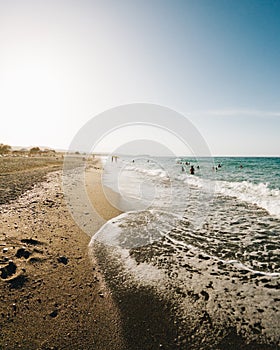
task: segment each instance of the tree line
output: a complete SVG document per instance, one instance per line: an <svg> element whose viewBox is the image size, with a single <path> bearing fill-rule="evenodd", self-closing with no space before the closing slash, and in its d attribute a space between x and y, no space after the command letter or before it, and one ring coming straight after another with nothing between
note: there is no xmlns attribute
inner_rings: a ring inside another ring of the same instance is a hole
<svg viewBox="0 0 280 350"><path fill-rule="evenodd" d="M52 153L52 154L56 153L55 150L42 150L38 147L33 147L30 149L29 150L25 149L17 150L12 150L12 148L11 146L6 144L0 143L0 155L7 155L12 153L15 154L25 154L34 155L38 155L46 153Z"/></svg>

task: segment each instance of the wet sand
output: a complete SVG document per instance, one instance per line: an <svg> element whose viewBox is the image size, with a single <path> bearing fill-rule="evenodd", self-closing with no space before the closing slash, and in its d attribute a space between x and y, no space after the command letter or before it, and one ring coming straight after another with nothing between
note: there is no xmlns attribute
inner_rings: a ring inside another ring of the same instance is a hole
<svg viewBox="0 0 280 350"><path fill-rule="evenodd" d="M170 250L170 259L163 261L151 247L147 246L145 251L131 250L130 254L135 260L128 258L126 262L122 253L101 243L93 243L91 247L92 252L98 259L99 264L121 312L123 330L129 349L139 350L144 349L158 349L215 350L219 349L228 350L279 350L279 315L278 311L279 297L277 280L265 293L261 285L267 283L265 278L261 276L253 276L246 271L245 275L219 264L214 264L205 256L182 258L182 263L187 273L167 267L166 272L163 265L158 271L158 264L169 264L177 253Z"/></svg>

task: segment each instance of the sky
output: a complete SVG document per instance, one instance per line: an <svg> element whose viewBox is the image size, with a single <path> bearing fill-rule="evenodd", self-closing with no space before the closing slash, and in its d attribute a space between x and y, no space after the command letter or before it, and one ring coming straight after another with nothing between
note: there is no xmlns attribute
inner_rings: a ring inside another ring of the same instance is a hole
<svg viewBox="0 0 280 350"><path fill-rule="evenodd" d="M46 146L59 149L67 149L78 131L93 117L107 110L123 104L149 103L168 107L185 116L198 130L208 145L212 155L267 155L280 156L280 0L274 0L108 0L54 0L0 0L0 113L1 119L0 142L18 146ZM137 139L146 138L137 128L127 136L125 127L116 145L115 140L101 143L105 151L131 141L131 135Z"/></svg>

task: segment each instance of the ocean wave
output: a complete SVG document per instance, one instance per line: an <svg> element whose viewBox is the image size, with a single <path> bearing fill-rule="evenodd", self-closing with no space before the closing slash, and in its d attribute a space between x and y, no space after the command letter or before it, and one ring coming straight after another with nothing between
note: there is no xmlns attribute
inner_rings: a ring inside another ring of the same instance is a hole
<svg viewBox="0 0 280 350"><path fill-rule="evenodd" d="M108 221L102 227L92 238L92 242L98 241L110 246L120 247L125 249L133 247L148 245L160 240L162 236L162 232L168 232L174 228L181 219L182 216L171 213L152 209L148 210L130 211L122 214Z"/></svg>
<svg viewBox="0 0 280 350"><path fill-rule="evenodd" d="M238 198L240 200L247 203L254 204L268 211L272 215L280 217L280 189L273 189L269 188L269 183L260 183L256 184L248 181L234 182L219 180L216 181L208 179L203 178L198 176L194 176L185 174L180 174L182 175L177 176L177 179L188 185L196 187L207 191L214 190L215 193L226 196Z"/></svg>
<svg viewBox="0 0 280 350"><path fill-rule="evenodd" d="M262 183L256 184L246 181L238 182L216 181L215 186L215 190L219 193L224 195L231 196L235 197L243 201L255 204L260 207L265 209L272 215L280 217L280 191L276 189L270 189L268 183Z"/></svg>
<svg viewBox="0 0 280 350"><path fill-rule="evenodd" d="M141 168L132 166L127 166L126 165L125 170L132 171L136 171L145 175L147 175L151 177L161 178L164 179L168 179L169 177L168 172L163 169L159 168L149 169L145 168Z"/></svg>
<svg viewBox="0 0 280 350"><path fill-rule="evenodd" d="M153 210L146 210L142 211L133 211L122 214L108 221L92 238L90 246L94 245L95 240L108 246L113 246L125 252L131 249L153 245L160 255L165 256L166 251L175 252L185 250L186 256L199 257L204 256L200 259L206 260L210 259L214 262L221 262L226 265L231 266L239 270L243 270L263 276L276 277L280 276L279 270L274 271L269 269L267 271L254 267L251 263L250 257L246 259L245 252L241 260L232 258L221 258L219 245L222 244L225 246L232 247L232 241L225 236L215 242L209 240L207 235L198 232L193 229L189 222L177 215L161 211ZM213 249L211 250L216 245L217 254L213 253ZM202 244L202 239L208 245ZM209 245L209 251L205 248ZM260 251L258 256L263 255Z"/></svg>

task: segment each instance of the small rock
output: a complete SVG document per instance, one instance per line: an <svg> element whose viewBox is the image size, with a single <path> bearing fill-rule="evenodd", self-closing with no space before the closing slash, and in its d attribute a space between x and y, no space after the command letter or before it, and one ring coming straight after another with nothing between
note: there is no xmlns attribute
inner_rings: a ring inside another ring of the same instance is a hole
<svg viewBox="0 0 280 350"><path fill-rule="evenodd" d="M58 310L57 309L53 310L50 314L49 312L49 316L53 318L57 317L58 313Z"/></svg>
<svg viewBox="0 0 280 350"><path fill-rule="evenodd" d="M59 261L57 262L64 264L65 266L68 262L68 258L64 256L60 256L57 260Z"/></svg>

